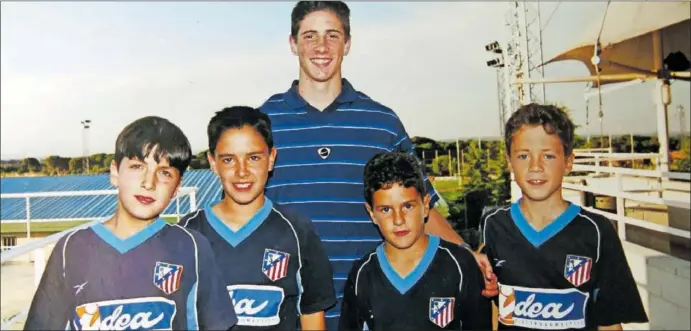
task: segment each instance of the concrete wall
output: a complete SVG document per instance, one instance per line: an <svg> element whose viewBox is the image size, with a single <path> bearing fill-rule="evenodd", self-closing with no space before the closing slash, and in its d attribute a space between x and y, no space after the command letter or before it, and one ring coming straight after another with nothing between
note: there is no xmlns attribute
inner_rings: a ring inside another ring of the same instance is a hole
<svg viewBox="0 0 691 331"><path fill-rule="evenodd" d="M690 310L691 292L691 279L690 275L691 263L629 242L623 242L625 253L635 279L650 322L645 324L630 324L625 326L626 329L641 330L691 330Z"/></svg>

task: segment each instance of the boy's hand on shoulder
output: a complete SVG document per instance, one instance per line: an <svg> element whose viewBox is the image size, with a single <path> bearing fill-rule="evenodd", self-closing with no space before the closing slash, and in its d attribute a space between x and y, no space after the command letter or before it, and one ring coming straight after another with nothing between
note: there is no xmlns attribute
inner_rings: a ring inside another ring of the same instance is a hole
<svg viewBox="0 0 691 331"><path fill-rule="evenodd" d="M482 292L482 295L488 298L494 297L498 295L498 284L496 276L493 272L492 267L486 254L473 252L473 255L476 261L482 272L485 284L485 288Z"/></svg>

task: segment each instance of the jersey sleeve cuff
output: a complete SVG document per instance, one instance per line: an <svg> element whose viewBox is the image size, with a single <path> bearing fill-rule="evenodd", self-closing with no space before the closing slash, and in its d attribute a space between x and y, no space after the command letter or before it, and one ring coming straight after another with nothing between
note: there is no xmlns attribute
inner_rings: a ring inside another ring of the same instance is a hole
<svg viewBox="0 0 691 331"><path fill-rule="evenodd" d="M331 297L333 298L326 299L319 302L304 306L301 307L300 311L302 315L311 314L316 313L321 311L325 311L330 308L334 306L337 302L336 297Z"/></svg>

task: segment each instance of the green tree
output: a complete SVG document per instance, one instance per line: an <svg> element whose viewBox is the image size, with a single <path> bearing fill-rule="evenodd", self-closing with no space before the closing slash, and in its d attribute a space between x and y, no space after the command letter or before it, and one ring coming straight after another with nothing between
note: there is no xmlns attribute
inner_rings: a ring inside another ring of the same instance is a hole
<svg viewBox="0 0 691 331"><path fill-rule="evenodd" d="M432 165L432 170L434 175L441 176L450 176L451 174L456 172L458 160L455 158L452 159L451 169L449 169L449 159L450 159L448 155L441 155L434 159Z"/></svg>
<svg viewBox="0 0 691 331"><path fill-rule="evenodd" d="M84 173L85 162L85 158L81 157L77 157L69 159L68 163L69 173L73 174L77 174Z"/></svg>
<svg viewBox="0 0 691 331"><path fill-rule="evenodd" d="M44 160L45 170L48 175L61 175L69 173L69 162L70 158L66 158L55 155L51 155Z"/></svg>
<svg viewBox="0 0 691 331"><path fill-rule="evenodd" d="M21 167L24 172L31 172L35 173L41 171L42 166L39 160L35 158L24 158L21 163Z"/></svg>
<svg viewBox="0 0 691 331"><path fill-rule="evenodd" d="M506 204L506 201L510 199L510 173L506 159L504 155L505 153L505 148L504 144L499 144L495 150L496 152L494 156L488 160L488 173L487 188L489 192L489 202L493 205L502 205Z"/></svg>
<svg viewBox="0 0 691 331"><path fill-rule="evenodd" d="M483 154L478 145L477 141L471 141L467 149L464 154L464 169L461 170L465 179L463 188L465 192L479 190L483 190L486 188L487 170L486 164L483 161Z"/></svg>

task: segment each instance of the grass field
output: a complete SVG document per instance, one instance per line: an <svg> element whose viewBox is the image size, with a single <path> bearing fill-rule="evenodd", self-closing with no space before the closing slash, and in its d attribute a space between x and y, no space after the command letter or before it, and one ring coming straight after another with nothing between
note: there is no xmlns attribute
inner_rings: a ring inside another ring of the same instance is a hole
<svg viewBox="0 0 691 331"><path fill-rule="evenodd" d="M31 229L32 233L53 233L62 231L88 222L90 221L77 220L72 221L35 222L31 221ZM457 200L461 195L460 187L457 180L437 180L432 183L447 202ZM3 234L22 234L26 233L26 223L0 223L0 232ZM442 207L440 211L444 217L448 216L448 207ZM166 217L165 219L170 223L177 223L177 217Z"/></svg>
<svg viewBox="0 0 691 331"><path fill-rule="evenodd" d="M32 233L53 233L62 231L91 221L76 220L74 221L65 221L43 222L31 222L31 229ZM26 223L0 223L0 231L2 234L17 233L26 233ZM165 220L170 223L177 223L177 217L164 217Z"/></svg>

